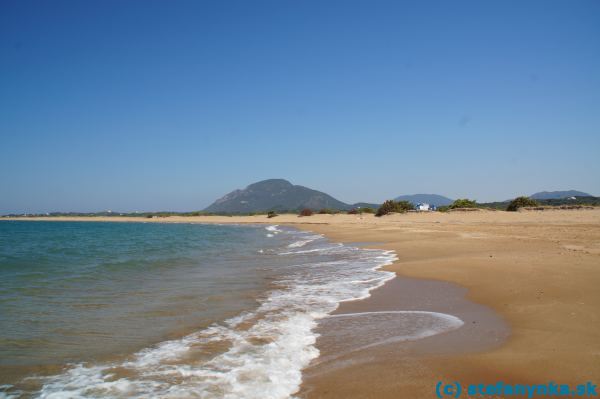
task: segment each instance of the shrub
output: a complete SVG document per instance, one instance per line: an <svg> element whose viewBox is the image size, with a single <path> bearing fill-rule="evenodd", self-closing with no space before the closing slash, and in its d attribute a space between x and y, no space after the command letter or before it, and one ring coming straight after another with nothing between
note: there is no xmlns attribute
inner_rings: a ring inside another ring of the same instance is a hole
<svg viewBox="0 0 600 399"><path fill-rule="evenodd" d="M374 214L376 212L375 209L368 207L364 207L359 209L360 212L365 213Z"/></svg>
<svg viewBox="0 0 600 399"><path fill-rule="evenodd" d="M381 216L394 212L395 208L395 202L391 200L387 200L380 206L376 214L376 216Z"/></svg>
<svg viewBox="0 0 600 399"><path fill-rule="evenodd" d="M410 202L406 201L402 201L396 202L392 200L386 200L377 211L376 216L382 216L391 213L403 213L409 210L413 210L414 206Z"/></svg>
<svg viewBox="0 0 600 399"><path fill-rule="evenodd" d="M535 200L525 196L521 196L512 200L508 206L506 210L509 211L517 211L519 208L524 207L530 207L539 206L539 203Z"/></svg>
<svg viewBox="0 0 600 399"><path fill-rule="evenodd" d="M399 212L405 212L410 210L414 210L414 206L411 202L407 201L400 201L395 203L398 205L396 205Z"/></svg>
<svg viewBox="0 0 600 399"><path fill-rule="evenodd" d="M311 216L313 215L313 211L310 209L306 208L302 210L301 211L299 216Z"/></svg>
<svg viewBox="0 0 600 399"><path fill-rule="evenodd" d="M477 203L475 200L463 199L456 199L449 207L450 209L463 208L475 208L477 207Z"/></svg>
<svg viewBox="0 0 600 399"><path fill-rule="evenodd" d="M272 218L278 216L274 211L270 211L267 213L267 217L269 218Z"/></svg>
<svg viewBox="0 0 600 399"><path fill-rule="evenodd" d="M354 209L350 209L347 213L353 215L355 215L361 213L359 209L358 209L352 208Z"/></svg>
<svg viewBox="0 0 600 399"><path fill-rule="evenodd" d="M451 208L448 206L439 206L438 208L437 206L437 211L442 212L449 212L447 211Z"/></svg>

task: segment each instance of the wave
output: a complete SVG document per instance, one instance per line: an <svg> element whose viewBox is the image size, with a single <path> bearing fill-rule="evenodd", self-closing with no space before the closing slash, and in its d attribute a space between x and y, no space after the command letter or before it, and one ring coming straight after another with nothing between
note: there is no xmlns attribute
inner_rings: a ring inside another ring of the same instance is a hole
<svg viewBox="0 0 600 399"><path fill-rule="evenodd" d="M316 240L323 238L323 236L321 235L310 235L301 240L296 241L292 243L287 246L289 248L295 248L302 247Z"/></svg>

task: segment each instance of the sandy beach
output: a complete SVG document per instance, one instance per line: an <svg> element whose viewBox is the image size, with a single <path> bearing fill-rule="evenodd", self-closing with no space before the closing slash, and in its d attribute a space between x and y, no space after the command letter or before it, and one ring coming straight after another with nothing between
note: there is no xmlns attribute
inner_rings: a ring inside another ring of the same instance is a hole
<svg viewBox="0 0 600 399"><path fill-rule="evenodd" d="M439 381L458 381L463 384L496 382L541 384L551 381L568 384L599 382L600 376L600 209L588 210L534 211L513 212L493 211L397 214L378 218L371 215L314 215L306 218L286 214L268 220L266 216L238 217L173 217L146 219L134 218L51 218L57 220L130 221L176 223L263 223L289 225L323 234L334 241L353 243L396 251L399 260L387 268L399 276L371 294L370 299L342 304L337 313L391 310L425 310L455 314L466 323L458 330L418 341L377 345L338 356L327 352L327 328L322 329L321 348L322 358L306 370L301 396L312 398L362 398L435 397L435 384Z"/></svg>

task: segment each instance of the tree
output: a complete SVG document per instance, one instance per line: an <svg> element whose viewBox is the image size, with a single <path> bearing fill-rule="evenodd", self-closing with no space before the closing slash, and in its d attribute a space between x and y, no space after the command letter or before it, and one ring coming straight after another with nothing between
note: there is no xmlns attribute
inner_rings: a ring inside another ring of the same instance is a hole
<svg viewBox="0 0 600 399"><path fill-rule="evenodd" d="M509 211L517 211L519 208L524 207L532 207L539 206L539 203L535 200L525 196L521 196L512 200L508 206L506 210Z"/></svg>
<svg viewBox="0 0 600 399"><path fill-rule="evenodd" d="M415 209L411 202L405 201L398 201L398 202L391 200L386 200L380 207L377 211L376 216L381 216L386 215L390 213L402 213Z"/></svg>
<svg viewBox="0 0 600 399"><path fill-rule="evenodd" d="M470 200L465 198L466 199L458 199L453 202L449 207L450 209L463 208L476 208L478 203L474 200Z"/></svg>

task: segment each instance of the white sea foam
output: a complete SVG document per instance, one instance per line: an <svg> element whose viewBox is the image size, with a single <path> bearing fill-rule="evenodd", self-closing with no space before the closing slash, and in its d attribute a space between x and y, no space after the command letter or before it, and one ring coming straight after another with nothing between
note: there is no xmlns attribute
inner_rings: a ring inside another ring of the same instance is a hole
<svg viewBox="0 0 600 399"><path fill-rule="evenodd" d="M305 246L307 244L319 239L323 238L323 236L321 235L316 235L312 234L314 235L310 235L303 237L303 239L296 241L288 245L288 248L296 248Z"/></svg>
<svg viewBox="0 0 600 399"><path fill-rule="evenodd" d="M0 399L15 399L21 396L23 392L16 390L18 391L14 391L11 393L5 392L13 389L13 386L9 384L2 384L4 385L0 385Z"/></svg>
<svg viewBox="0 0 600 399"><path fill-rule="evenodd" d="M372 290L394 277L394 273L379 269L397 259L393 251L360 249L341 245L333 245L319 235L280 229L276 226L269 226L265 229L274 234L283 233L282 237L289 240L288 248L308 247L300 251L274 252L272 256L287 256L294 263L282 269L285 273L275 282L278 288L267 294L257 308L179 339L164 342L154 347L142 350L121 362L95 364L76 364L62 374L45 378L38 397L48 399L101 397L124 398L176 398L279 399L288 398L298 390L302 379L302 369L320 354L315 345L317 321L326 317L337 308L340 302L367 298ZM222 351L214 351L214 344L222 345ZM349 317L349 315L338 315L333 317ZM205 353L214 353L207 359Z"/></svg>
<svg viewBox="0 0 600 399"><path fill-rule="evenodd" d="M277 228L280 226L276 225L270 225L272 226L267 226L265 229L268 231L274 233L272 234L277 234L282 232L283 231Z"/></svg>
<svg viewBox="0 0 600 399"><path fill-rule="evenodd" d="M304 254L317 253L330 254L341 253L340 250L344 251L342 248L344 244L332 245L311 249L294 251L280 252L279 255L297 255Z"/></svg>

